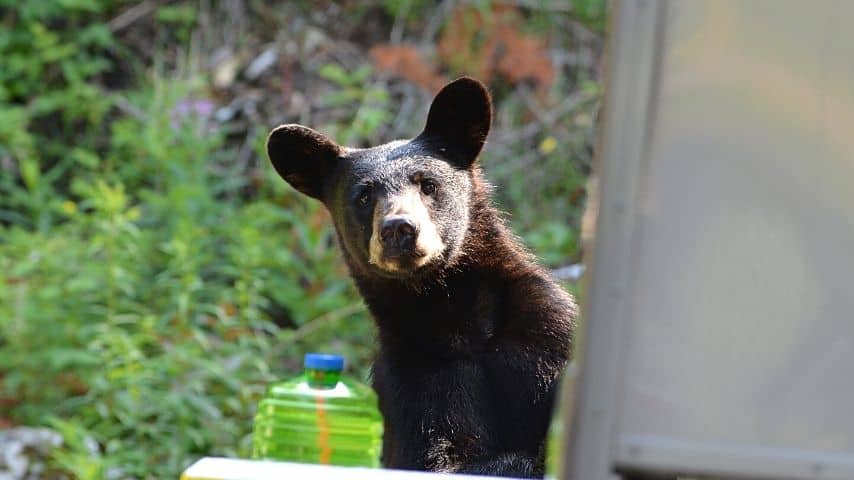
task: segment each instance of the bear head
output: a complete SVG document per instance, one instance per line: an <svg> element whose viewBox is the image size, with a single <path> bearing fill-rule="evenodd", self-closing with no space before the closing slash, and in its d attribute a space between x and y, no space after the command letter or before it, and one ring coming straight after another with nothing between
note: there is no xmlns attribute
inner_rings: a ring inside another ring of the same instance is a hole
<svg viewBox="0 0 854 480"><path fill-rule="evenodd" d="M461 78L446 85L432 101L424 131L413 139L397 141L366 149L343 147L315 130L296 124L282 125L272 130L267 142L268 155L276 171L297 190L322 202L331 214L343 252L353 274L398 279L424 278L453 264L461 254L469 224L477 157L483 146L491 125L492 107L490 95L484 85L472 78Z"/></svg>

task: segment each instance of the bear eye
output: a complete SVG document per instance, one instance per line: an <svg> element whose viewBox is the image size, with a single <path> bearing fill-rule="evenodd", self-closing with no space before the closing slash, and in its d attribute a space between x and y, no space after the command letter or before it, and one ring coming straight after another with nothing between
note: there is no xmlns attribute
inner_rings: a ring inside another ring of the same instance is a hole
<svg viewBox="0 0 854 480"><path fill-rule="evenodd" d="M371 200L372 190L370 186L364 186L359 192L356 200L358 205L364 207L368 206Z"/></svg>
<svg viewBox="0 0 854 480"><path fill-rule="evenodd" d="M425 180L421 182L421 189L422 193L429 196L435 193L437 186L435 182L431 180Z"/></svg>

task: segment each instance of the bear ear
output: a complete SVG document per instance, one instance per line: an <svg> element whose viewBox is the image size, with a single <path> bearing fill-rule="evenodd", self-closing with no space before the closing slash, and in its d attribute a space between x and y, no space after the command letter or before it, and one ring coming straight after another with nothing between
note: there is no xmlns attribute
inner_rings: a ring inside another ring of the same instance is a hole
<svg viewBox="0 0 854 480"><path fill-rule="evenodd" d="M299 191L311 197L322 200L323 186L325 181L335 166L342 150L337 144L322 134L312 129L296 124L280 125L272 130L267 141L267 151L271 162L278 174Z"/></svg>
<svg viewBox="0 0 854 480"><path fill-rule="evenodd" d="M470 77L462 77L448 84L436 95L430 107L425 129L419 137L448 146L456 155L451 159L454 164L462 168L469 168L475 161L482 148L490 129L492 117L492 102L488 89L480 82Z"/></svg>

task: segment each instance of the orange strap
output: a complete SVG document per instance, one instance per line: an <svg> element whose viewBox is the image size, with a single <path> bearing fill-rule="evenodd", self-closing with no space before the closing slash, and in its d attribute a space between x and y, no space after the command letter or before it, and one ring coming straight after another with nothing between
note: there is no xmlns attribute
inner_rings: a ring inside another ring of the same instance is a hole
<svg viewBox="0 0 854 480"><path fill-rule="evenodd" d="M318 463L323 464L329 464L331 456L332 450L329 444L329 427L324 398L320 397L315 397L317 413L318 440L318 446L320 450L319 459Z"/></svg>

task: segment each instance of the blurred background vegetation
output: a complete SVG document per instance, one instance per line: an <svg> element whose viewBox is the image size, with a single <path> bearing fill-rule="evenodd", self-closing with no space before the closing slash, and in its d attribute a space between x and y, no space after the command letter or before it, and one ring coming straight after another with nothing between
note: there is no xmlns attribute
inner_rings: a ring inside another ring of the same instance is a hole
<svg viewBox="0 0 854 480"><path fill-rule="evenodd" d="M271 127L289 121L309 125L353 146L367 146L419 133L432 95L444 82L466 73L490 83L497 107L493 131L481 160L512 226L549 267L557 268L580 262L579 228L600 94L599 75L605 0L531 1L322 1L0 0L0 429L25 426L48 427L55 435L52 448L36 453L42 460L13 467L33 478L173 478L199 455L246 455L254 406L268 381L298 372L304 351L326 351L346 354L351 374L364 378L375 346L373 326L342 264L325 210L318 203L298 195L272 172L262 146ZM15 471L0 458L0 473Z"/></svg>

